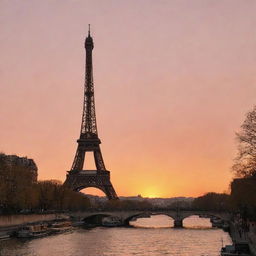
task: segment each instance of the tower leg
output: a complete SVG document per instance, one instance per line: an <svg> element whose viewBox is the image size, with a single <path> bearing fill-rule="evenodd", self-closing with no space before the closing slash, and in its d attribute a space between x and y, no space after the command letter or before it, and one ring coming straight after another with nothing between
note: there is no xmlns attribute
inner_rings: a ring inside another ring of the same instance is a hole
<svg viewBox="0 0 256 256"><path fill-rule="evenodd" d="M85 155L86 152L79 149L79 146L76 152L75 158L71 168L71 170L82 170L83 168L84 163Z"/></svg>
<svg viewBox="0 0 256 256"><path fill-rule="evenodd" d="M95 163L97 170L101 170L102 171L106 170L103 159L100 149L98 149L94 151L94 157Z"/></svg>
<svg viewBox="0 0 256 256"><path fill-rule="evenodd" d="M112 185L108 186L105 186L104 190L106 195L107 196L109 200L113 200L118 199L117 195Z"/></svg>

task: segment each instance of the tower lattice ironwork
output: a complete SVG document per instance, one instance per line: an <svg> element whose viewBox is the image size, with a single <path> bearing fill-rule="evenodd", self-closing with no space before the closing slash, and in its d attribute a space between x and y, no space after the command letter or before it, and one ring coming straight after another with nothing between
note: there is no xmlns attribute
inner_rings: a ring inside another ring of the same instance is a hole
<svg viewBox="0 0 256 256"><path fill-rule="evenodd" d="M94 47L93 39L90 34L90 24L89 26L88 36L85 41L86 58L85 73L84 98L82 120L80 135L80 137L77 141L78 145L74 160L71 169L67 174L66 180L64 184L65 185L76 191L79 191L84 188L89 187L94 187L99 189L103 191L109 199L118 199L117 195L111 183L110 178L110 172L106 170L101 151L100 146L101 142L98 136L95 107L94 93L93 74L92 55L92 51ZM86 152L93 152L96 170L83 170L85 160Z"/></svg>

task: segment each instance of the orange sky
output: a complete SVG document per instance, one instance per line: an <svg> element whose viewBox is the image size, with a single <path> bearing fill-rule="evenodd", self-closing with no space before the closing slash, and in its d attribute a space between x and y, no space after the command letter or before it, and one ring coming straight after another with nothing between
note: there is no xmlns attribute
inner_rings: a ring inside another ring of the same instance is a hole
<svg viewBox="0 0 256 256"><path fill-rule="evenodd" d="M77 145L76 140L79 136L82 111L84 72L84 50L83 45L88 23L92 23L92 34L95 45L93 55L96 108L99 136L103 142L101 147L106 166L111 172L112 183L119 195L134 195L170 197L175 196L197 196L209 191L222 192L227 190L232 176L230 169L236 151L235 134L244 119L244 115L255 104L256 82L255 72L256 68L256 1L232 0L215 1L211 0L143 0L139 1L67 0L22 1L14 0L0 0L0 48L1 52L0 75L0 150L8 154L17 154L35 159L39 169L39 178L64 180L66 171L70 169Z"/></svg>

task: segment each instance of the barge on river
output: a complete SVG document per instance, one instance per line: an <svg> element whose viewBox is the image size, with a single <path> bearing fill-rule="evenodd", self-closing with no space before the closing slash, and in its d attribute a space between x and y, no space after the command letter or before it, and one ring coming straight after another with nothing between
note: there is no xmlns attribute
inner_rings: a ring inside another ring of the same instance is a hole
<svg viewBox="0 0 256 256"><path fill-rule="evenodd" d="M20 228L17 232L17 237L20 238L33 238L42 237L50 234L51 232L51 230L49 230L47 224L36 224L34 225L27 225Z"/></svg>

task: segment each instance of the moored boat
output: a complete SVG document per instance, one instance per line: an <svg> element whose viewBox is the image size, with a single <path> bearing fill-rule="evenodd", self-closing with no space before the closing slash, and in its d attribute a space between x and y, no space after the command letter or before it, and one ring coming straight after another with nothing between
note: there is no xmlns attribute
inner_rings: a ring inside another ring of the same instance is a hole
<svg viewBox="0 0 256 256"><path fill-rule="evenodd" d="M86 222L79 220L81 221L74 221L72 222L72 226L75 227L83 226L85 223Z"/></svg>
<svg viewBox="0 0 256 256"><path fill-rule="evenodd" d="M5 232L0 232L0 240L6 240L10 238L10 234L9 234Z"/></svg>
<svg viewBox="0 0 256 256"><path fill-rule="evenodd" d="M214 217L213 216L210 220L212 224L213 228L214 227L222 228L223 222L220 218Z"/></svg>
<svg viewBox="0 0 256 256"><path fill-rule="evenodd" d="M66 221L64 222L58 222L52 223L50 227L49 226L49 230L53 232L53 233L57 233L66 231L70 230L72 226L71 227L71 223L70 221Z"/></svg>
<svg viewBox="0 0 256 256"><path fill-rule="evenodd" d="M110 227L114 227L121 226L122 224L121 220L117 217L113 216L111 216L103 218L102 223L103 226Z"/></svg>
<svg viewBox="0 0 256 256"><path fill-rule="evenodd" d="M30 224L32 225L27 225L20 228L17 232L17 237L20 238L33 238L42 237L50 234L51 232L52 231L48 229L47 224L33 224L35 225Z"/></svg>

